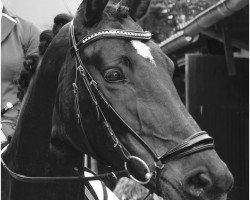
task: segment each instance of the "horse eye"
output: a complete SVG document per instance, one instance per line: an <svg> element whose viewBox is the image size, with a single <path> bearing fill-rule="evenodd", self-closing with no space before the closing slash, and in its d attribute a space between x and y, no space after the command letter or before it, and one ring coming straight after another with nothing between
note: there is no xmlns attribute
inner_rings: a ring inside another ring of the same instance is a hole
<svg viewBox="0 0 250 200"><path fill-rule="evenodd" d="M125 80L125 78L122 72L118 69L109 69L104 72L104 77L107 82L120 82Z"/></svg>

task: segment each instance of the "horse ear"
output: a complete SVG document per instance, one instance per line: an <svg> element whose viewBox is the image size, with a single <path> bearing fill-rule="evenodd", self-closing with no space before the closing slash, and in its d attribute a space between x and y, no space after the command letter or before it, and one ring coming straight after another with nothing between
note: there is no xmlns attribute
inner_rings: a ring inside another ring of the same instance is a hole
<svg viewBox="0 0 250 200"><path fill-rule="evenodd" d="M101 19L103 11L106 6L108 2L108 0L83 0L78 9L75 16L75 20L79 23L85 26L91 26L96 23Z"/></svg>
<svg viewBox="0 0 250 200"><path fill-rule="evenodd" d="M151 0L123 0L121 3L129 8L129 13L132 18L136 21L140 20L147 12L148 9L150 4Z"/></svg>

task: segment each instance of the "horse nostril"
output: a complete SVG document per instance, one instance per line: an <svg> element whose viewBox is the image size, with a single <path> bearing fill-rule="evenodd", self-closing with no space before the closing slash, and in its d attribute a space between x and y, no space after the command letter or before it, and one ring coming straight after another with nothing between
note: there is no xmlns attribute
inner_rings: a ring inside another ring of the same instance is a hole
<svg viewBox="0 0 250 200"><path fill-rule="evenodd" d="M212 185L212 181L208 175L206 173L198 171L199 172L189 174L184 180L184 185L183 183L184 189L185 191L191 195L194 196L198 197L202 193L207 191L211 189Z"/></svg>

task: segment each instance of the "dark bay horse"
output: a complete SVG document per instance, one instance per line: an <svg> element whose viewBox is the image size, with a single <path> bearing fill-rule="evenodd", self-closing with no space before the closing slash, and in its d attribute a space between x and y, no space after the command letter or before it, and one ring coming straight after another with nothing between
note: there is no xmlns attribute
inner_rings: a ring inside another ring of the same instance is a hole
<svg viewBox="0 0 250 200"><path fill-rule="evenodd" d="M213 147L212 138L202 131L189 114L179 98L172 81L174 67L172 62L150 38L150 32L145 32L135 21L144 16L151 0L110 2L106 0L84 0L79 7L73 22L63 27L54 39L46 51L24 99L15 134L10 144L2 155L2 159L12 172L31 177L63 177L76 176L76 172L81 174L83 153L88 154L117 170L128 169L130 178L137 179L152 191L169 200L199 199L218 200L226 199L227 193L233 185L233 178L225 163L218 156ZM46 181L36 182L24 182L12 177L5 167L2 167L2 199L19 200L82 199L83 183L79 180L72 180L53 182Z"/></svg>

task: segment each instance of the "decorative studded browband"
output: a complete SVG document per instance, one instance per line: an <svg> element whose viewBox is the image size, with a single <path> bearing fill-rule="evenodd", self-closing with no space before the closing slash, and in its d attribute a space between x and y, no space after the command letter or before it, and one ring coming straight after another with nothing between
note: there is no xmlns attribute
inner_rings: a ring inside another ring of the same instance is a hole
<svg viewBox="0 0 250 200"><path fill-rule="evenodd" d="M97 40L99 40L105 38L113 38L132 39L147 40L151 39L152 34L150 32L146 31L131 31L114 29L111 29L107 30L101 30L85 36L79 40L81 42L76 43L75 47L73 41L73 46L71 50L72 54L75 54L76 50L78 50L87 45Z"/></svg>

